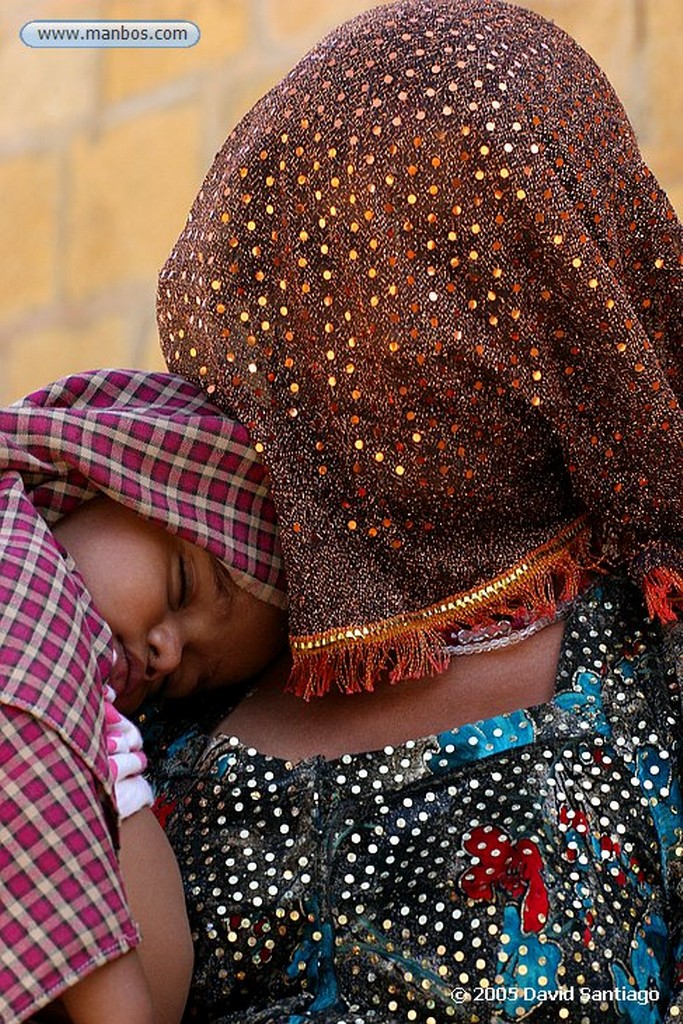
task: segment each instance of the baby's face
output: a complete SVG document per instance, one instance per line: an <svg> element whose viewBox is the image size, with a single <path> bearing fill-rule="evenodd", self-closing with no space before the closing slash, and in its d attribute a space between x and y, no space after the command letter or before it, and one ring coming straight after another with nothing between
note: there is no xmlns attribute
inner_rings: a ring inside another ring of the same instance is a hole
<svg viewBox="0 0 683 1024"><path fill-rule="evenodd" d="M73 558L98 610L112 631L118 657L109 682L118 695L116 705L123 713L131 713L147 696L162 692L171 697L186 697L194 692L247 679L267 665L283 646L286 636L285 613L247 593L229 580L225 573L217 573L215 561L208 552L150 523L109 499L99 498L81 506L59 522L52 532Z"/></svg>

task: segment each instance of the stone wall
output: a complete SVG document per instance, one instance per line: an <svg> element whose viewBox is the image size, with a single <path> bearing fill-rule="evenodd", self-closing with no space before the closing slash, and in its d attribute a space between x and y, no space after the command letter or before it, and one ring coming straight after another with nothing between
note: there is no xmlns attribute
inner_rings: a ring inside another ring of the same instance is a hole
<svg viewBox="0 0 683 1024"><path fill-rule="evenodd" d="M0 12L0 186L3 213L0 235L0 403L11 401L32 388L73 370L113 364L160 369L154 318L155 280L208 166L231 126L332 25L374 5L370 0L33 0L3 0ZM573 34L607 71L631 116L647 159L680 211L683 207L683 165L680 154L680 127L683 122L683 78L678 50L683 33L682 0L527 0L526 5L553 19ZM126 19L169 18L195 20L203 35L193 49L48 50L26 48L18 38L19 28L27 19L88 18Z"/></svg>

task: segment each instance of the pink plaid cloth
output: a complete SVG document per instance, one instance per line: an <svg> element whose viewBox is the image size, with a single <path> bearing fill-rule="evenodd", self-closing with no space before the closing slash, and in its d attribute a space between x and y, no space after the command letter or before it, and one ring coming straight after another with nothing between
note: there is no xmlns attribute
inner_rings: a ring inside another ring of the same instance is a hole
<svg viewBox="0 0 683 1024"><path fill-rule="evenodd" d="M211 405L193 385L171 375L112 370L69 377L0 412L0 984L0 1024L22 1021L95 967L134 947L139 938L126 904L116 856L116 828L103 727L103 689L114 661L110 630L96 612L73 562L55 542L49 527L63 515L99 492L210 551L225 563L236 581L256 596L284 608L287 600L274 512L265 475L244 428Z"/></svg>

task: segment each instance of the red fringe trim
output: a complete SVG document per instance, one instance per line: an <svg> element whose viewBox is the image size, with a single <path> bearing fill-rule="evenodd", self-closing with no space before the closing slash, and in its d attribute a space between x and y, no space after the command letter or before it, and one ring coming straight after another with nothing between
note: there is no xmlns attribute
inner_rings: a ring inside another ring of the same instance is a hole
<svg viewBox="0 0 683 1024"><path fill-rule="evenodd" d="M683 576L673 570L662 567L651 569L646 575L643 581L643 588L648 614L651 619L657 619L664 624L669 624L677 621L681 615L681 607L683 600Z"/></svg>
<svg viewBox="0 0 683 1024"><path fill-rule="evenodd" d="M437 605L388 620L314 636L292 638L293 667L286 690L306 699L326 694L333 686L348 694L373 690L376 683L387 674L390 682L440 673L448 667L451 657L445 650L444 631L457 628L482 629L500 617L523 614L539 618L553 615L559 605L576 597L585 587L589 573L600 570L591 554L592 533L583 520L577 520L555 538L523 559L507 573L473 591L457 595ZM444 611L446 605L455 606Z"/></svg>

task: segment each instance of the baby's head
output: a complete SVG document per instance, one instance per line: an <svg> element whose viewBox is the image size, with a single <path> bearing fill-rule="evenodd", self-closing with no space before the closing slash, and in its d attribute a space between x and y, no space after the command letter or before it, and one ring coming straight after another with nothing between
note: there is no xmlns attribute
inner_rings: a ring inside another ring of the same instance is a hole
<svg viewBox="0 0 683 1024"><path fill-rule="evenodd" d="M266 666L280 650L286 639L286 611L257 597L237 585L224 565L209 551L140 517L122 505L102 496L80 506L57 523L52 532L71 555L98 610L112 631L117 657L109 682L117 694L117 708L129 714L149 696L185 697L198 691L245 680Z"/></svg>
<svg viewBox="0 0 683 1024"><path fill-rule="evenodd" d="M1 453L4 468L20 473L30 500L72 558L98 612L112 631L117 656L110 680L122 711L130 712L148 695L162 691L172 697L185 696L199 689L240 681L254 674L274 656L284 642L287 598L277 529L267 476L255 453L247 430L237 420L219 411L197 388L176 376L122 370L106 370L67 377L0 412L0 433L8 448Z"/></svg>

